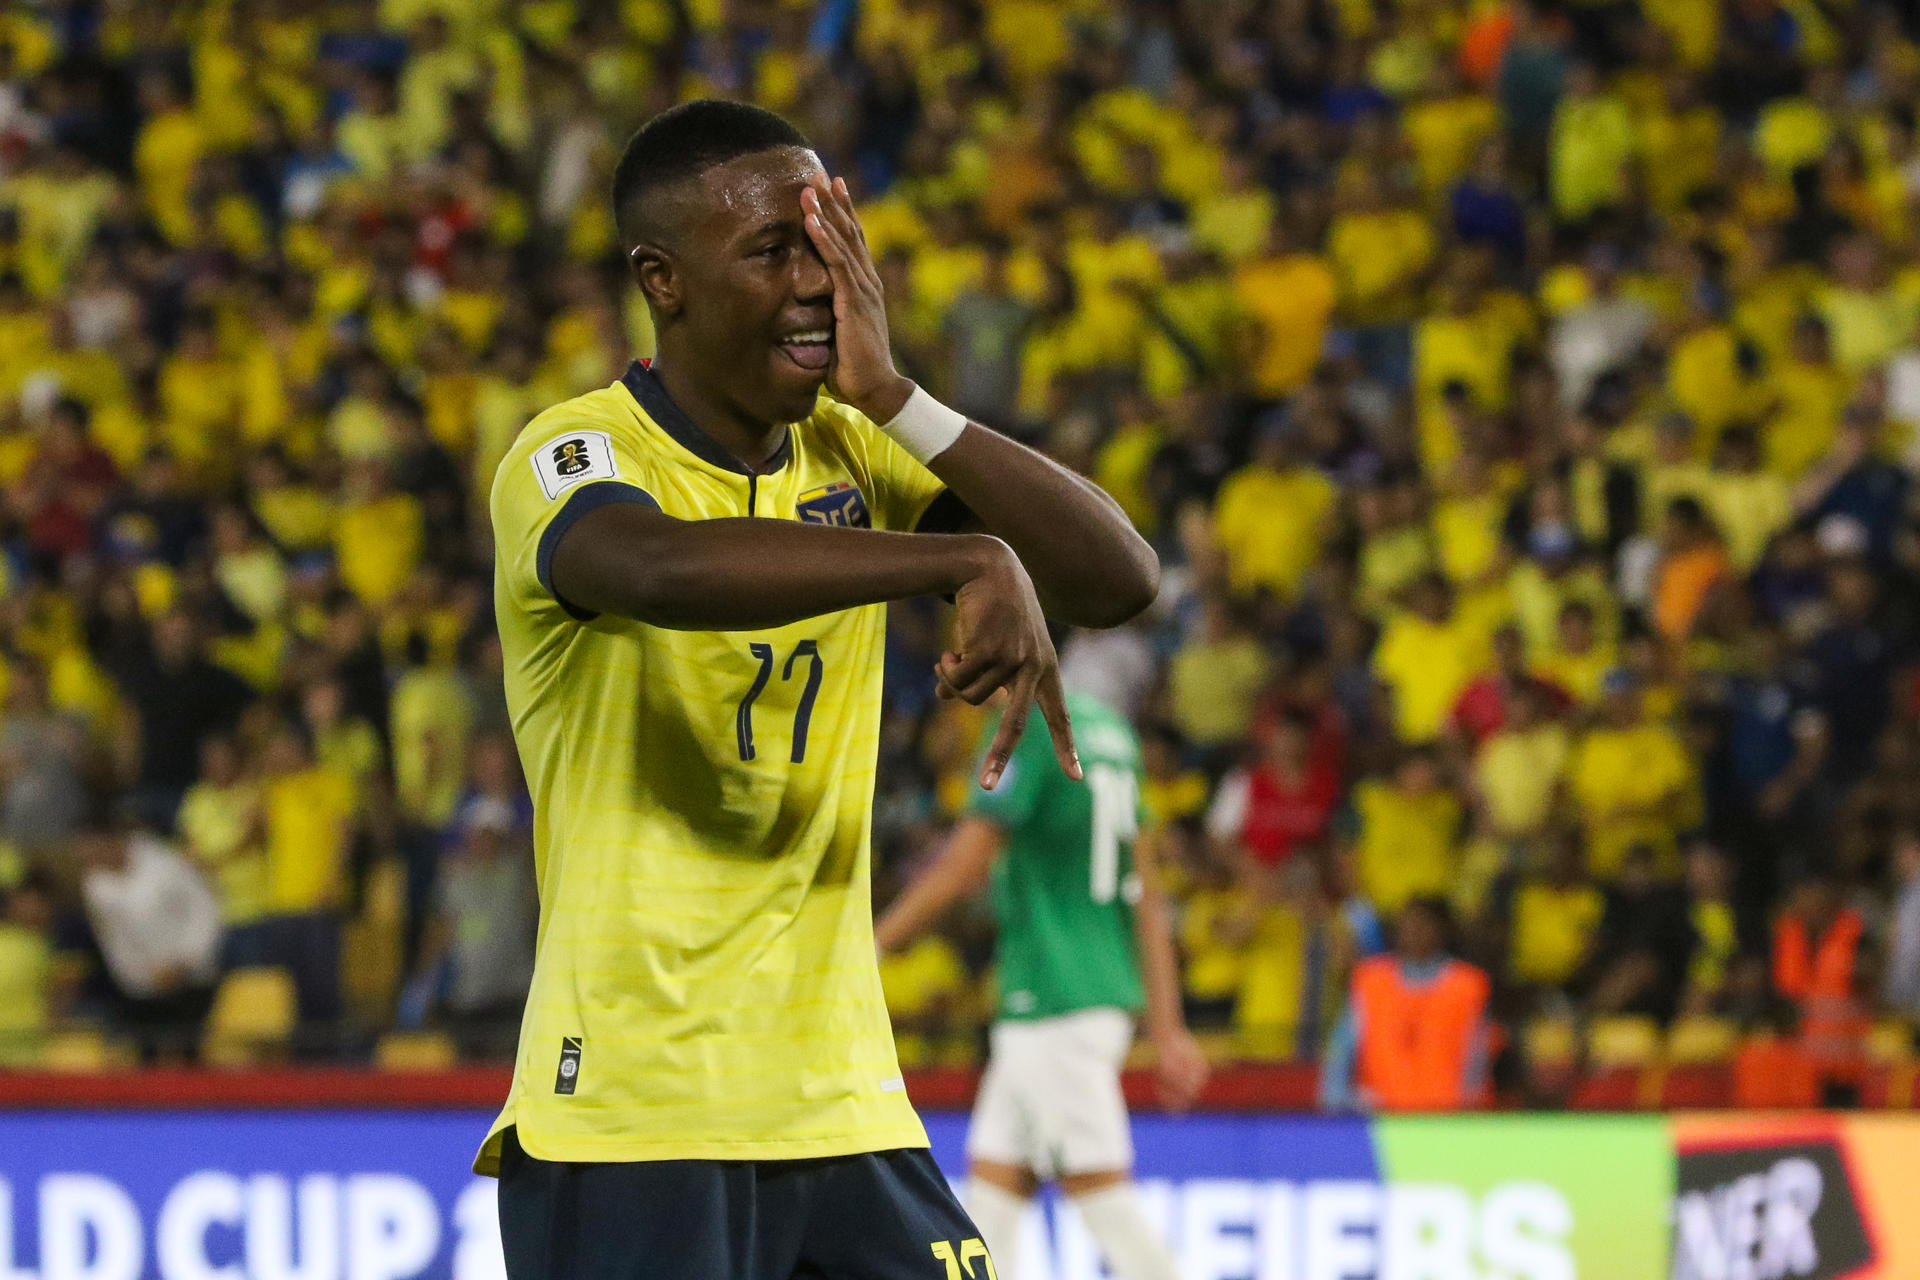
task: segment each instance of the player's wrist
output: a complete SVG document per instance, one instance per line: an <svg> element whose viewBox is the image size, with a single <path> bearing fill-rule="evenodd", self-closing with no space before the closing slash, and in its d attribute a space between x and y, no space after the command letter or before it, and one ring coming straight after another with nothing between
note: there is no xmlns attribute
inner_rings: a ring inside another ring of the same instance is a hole
<svg viewBox="0 0 1920 1280"><path fill-rule="evenodd" d="M924 466L956 443L968 425L965 416L946 406L909 379L901 378L907 392L892 413L869 412L868 416L878 423L883 431ZM883 403L892 402L891 394Z"/></svg>
<svg viewBox="0 0 1920 1280"><path fill-rule="evenodd" d="M1004 573L1018 565L1017 557L1009 545L999 538L984 532L956 535L937 535L943 543L952 543L954 577L947 589L949 594L956 592L970 583Z"/></svg>
<svg viewBox="0 0 1920 1280"><path fill-rule="evenodd" d="M920 388L913 380L890 368L887 376L871 389L862 388L858 393L850 391L847 402L885 430L888 423L903 411Z"/></svg>

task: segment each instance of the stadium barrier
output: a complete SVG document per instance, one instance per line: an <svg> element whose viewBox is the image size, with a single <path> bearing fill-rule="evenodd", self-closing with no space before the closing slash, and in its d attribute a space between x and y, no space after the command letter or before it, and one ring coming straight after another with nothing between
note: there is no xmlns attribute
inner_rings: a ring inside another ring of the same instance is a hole
<svg viewBox="0 0 1920 1280"><path fill-rule="evenodd" d="M1181 1118L1142 1112L1134 1124L1145 1200L1192 1280L1899 1280L1920 1275L1920 1115L1823 1113L1517 1114L1380 1118L1215 1110ZM322 1086L307 1107L277 1106L243 1073L223 1106L178 1087L156 1107L98 1098L89 1106L0 1109L0 1280L499 1280L501 1269L492 1183L468 1171L490 1115L468 1091L440 1076L385 1077L385 1106L350 1105L343 1082ZM1029 1219L1023 1280L1097 1280L1104 1273L1071 1208L1047 1201ZM942 1167L959 1176L965 1113L929 1108L926 1124Z"/></svg>

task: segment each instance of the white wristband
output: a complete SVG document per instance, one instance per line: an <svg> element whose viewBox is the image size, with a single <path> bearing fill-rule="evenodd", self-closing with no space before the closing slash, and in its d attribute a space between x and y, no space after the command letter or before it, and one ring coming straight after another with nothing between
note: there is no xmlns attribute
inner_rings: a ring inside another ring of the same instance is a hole
<svg viewBox="0 0 1920 1280"><path fill-rule="evenodd" d="M924 465L953 445L968 426L965 416L941 403L923 388L916 386L912 395L896 416L881 426L881 430Z"/></svg>

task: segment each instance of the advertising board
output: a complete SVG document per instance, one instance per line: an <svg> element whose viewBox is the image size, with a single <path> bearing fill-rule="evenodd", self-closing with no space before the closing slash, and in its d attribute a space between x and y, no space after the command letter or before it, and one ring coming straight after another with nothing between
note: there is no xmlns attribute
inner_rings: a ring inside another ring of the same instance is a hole
<svg viewBox="0 0 1920 1280"><path fill-rule="evenodd" d="M1143 1200L1191 1280L1904 1280L1920 1277L1920 1115L1542 1115L1382 1118L1238 1114L1174 1118L1145 1114L1134 1123ZM379 1111L0 1112L0 1280L498 1280L502 1273L492 1184L467 1170L489 1116L480 1113ZM1069 1206L1045 1200L1026 1223L1020 1280L1101 1280L1096 1248ZM937 1158L957 1183L963 1170L964 1115L927 1115Z"/></svg>

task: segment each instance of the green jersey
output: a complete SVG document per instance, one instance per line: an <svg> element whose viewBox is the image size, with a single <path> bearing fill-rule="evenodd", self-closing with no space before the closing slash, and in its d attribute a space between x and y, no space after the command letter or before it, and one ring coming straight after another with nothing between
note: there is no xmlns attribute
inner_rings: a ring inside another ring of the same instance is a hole
<svg viewBox="0 0 1920 1280"><path fill-rule="evenodd" d="M1076 783L1060 769L1049 734L1037 710L994 791L973 790L967 812L996 824L1005 834L1006 846L992 874L993 901L999 924L998 965L999 1017L1010 1019L1048 1018L1090 1007L1116 1007L1137 1012L1144 1004L1133 924L1133 904L1140 888L1132 866L1132 846L1140 824L1139 746L1127 721L1104 705L1080 694L1066 699L1085 778Z"/></svg>

